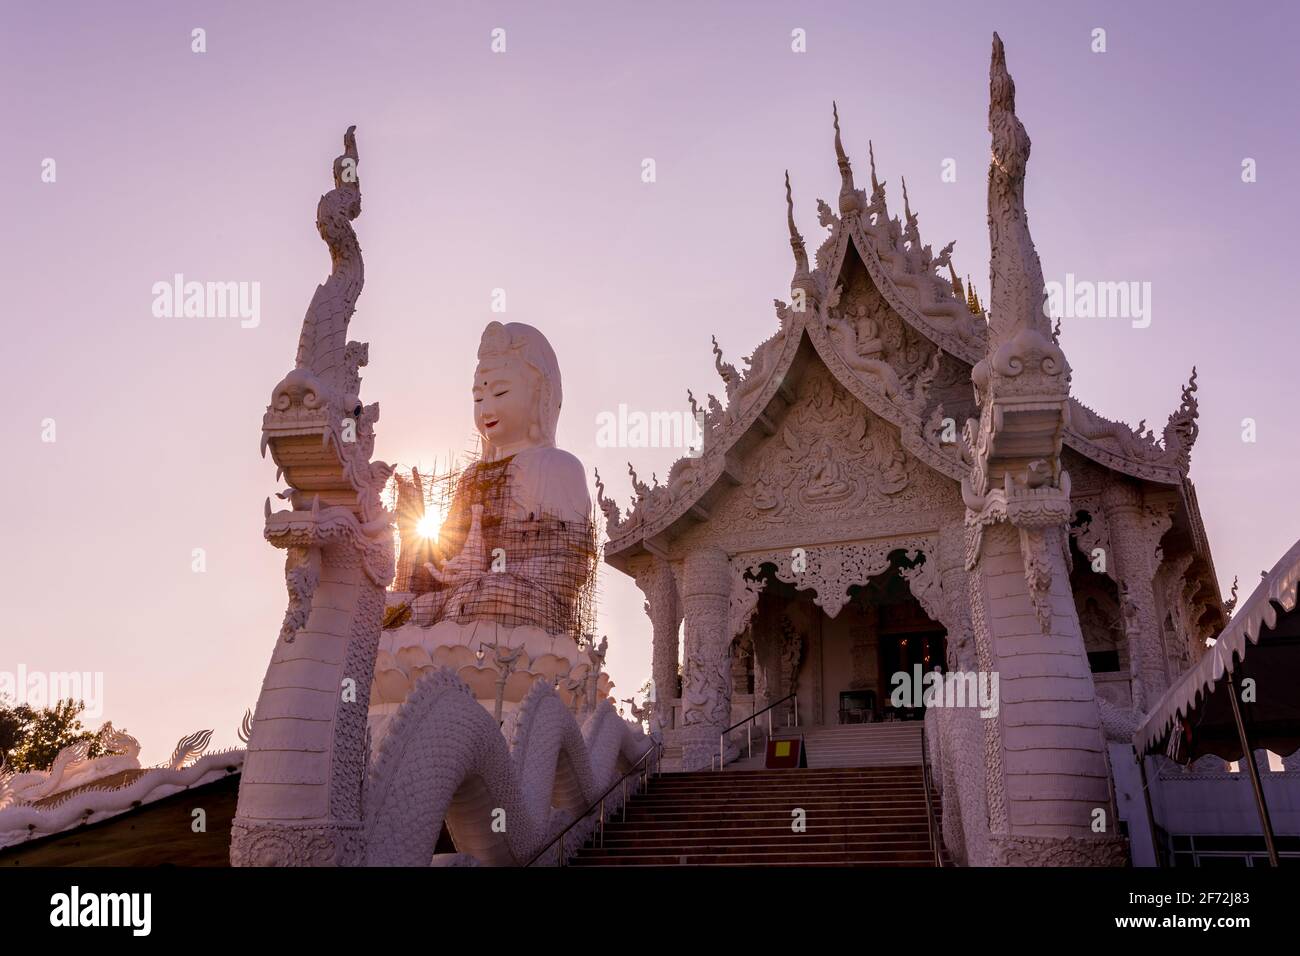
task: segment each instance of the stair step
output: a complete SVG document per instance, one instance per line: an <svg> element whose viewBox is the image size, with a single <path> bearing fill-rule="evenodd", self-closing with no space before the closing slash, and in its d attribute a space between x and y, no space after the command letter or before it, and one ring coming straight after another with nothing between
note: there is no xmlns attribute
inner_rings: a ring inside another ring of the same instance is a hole
<svg viewBox="0 0 1300 956"><path fill-rule="evenodd" d="M910 776L920 777L921 769L919 764L868 768L806 768L798 770L772 770L761 768L734 771L730 774L720 775L715 771L700 773L666 775L654 781L670 783L695 781L733 784L738 780L761 781L843 781L892 780Z"/></svg>
<svg viewBox="0 0 1300 956"><path fill-rule="evenodd" d="M743 788L696 788L660 789L652 787L638 796L673 799L708 799L721 801L739 799L758 793L766 794L770 797L800 796L828 798L857 797L870 798L902 793L924 795L924 785L919 781L906 781L894 785L878 786L867 785L801 786L780 786Z"/></svg>
<svg viewBox="0 0 1300 956"><path fill-rule="evenodd" d="M810 812L817 810L823 811L866 812L896 808L918 808L924 810L923 794L882 796L874 798L820 798L809 795L785 797L756 798L728 800L653 800L637 801L635 807L648 813L676 812L701 813L719 812L731 816L749 813L786 814L797 807ZM633 812L631 803L628 812Z"/></svg>
<svg viewBox="0 0 1300 956"><path fill-rule="evenodd" d="M642 796L661 796L680 799L699 798L732 799L756 793L769 793L773 795L801 795L833 797L847 795L873 796L896 793L915 793L924 794L924 783L919 780L904 780L889 784L879 784L874 782L854 783L828 783L819 785L771 784L748 787L707 786L703 785L672 788L657 788L652 785Z"/></svg>
<svg viewBox="0 0 1300 956"><path fill-rule="evenodd" d="M904 806L924 806L924 792L902 792L887 794L864 795L774 794L760 798L742 794L722 799L688 796L677 799L658 796L629 803L629 813L633 806L655 811L675 808L695 812L718 810L734 815L744 812L785 812L796 807L810 810L814 808L828 810L840 808L869 810L873 807Z"/></svg>
<svg viewBox="0 0 1300 956"><path fill-rule="evenodd" d="M810 815L807 819L808 832L888 832L897 827L925 826L925 816L923 812L917 813L906 813L867 816L851 813L835 815ZM629 831L695 834L700 832L693 820L679 819L648 820L632 814L627 821L605 821L606 833ZM753 830L783 830L790 833L792 819L789 815L766 820L718 817L713 823L712 835L719 836L727 832Z"/></svg>
<svg viewBox="0 0 1300 956"><path fill-rule="evenodd" d="M759 859L742 859L703 863L692 860L688 862L676 860L619 860L611 862L575 862L571 865L595 868L607 868L619 866L642 867L660 867L688 865L739 868L796 867L805 868L811 866L833 868L921 868L933 866L929 856L924 860L883 860L850 858L843 860L810 861L806 860L784 861L767 861Z"/></svg>
<svg viewBox="0 0 1300 956"><path fill-rule="evenodd" d="M872 807L850 807L814 808L791 806L773 810L735 812L722 808L700 809L683 809L667 808L642 811L629 809L627 822L674 821L726 826L727 821L747 819L764 823L790 822L795 809L804 810L807 818L825 822L861 819L876 821L906 819L910 817L924 817L924 803Z"/></svg>
<svg viewBox="0 0 1300 956"><path fill-rule="evenodd" d="M707 865L749 866L775 864L812 866L835 865L864 866L925 866L932 865L932 859L928 846L924 850L871 852L862 851L790 852L720 854L694 853L672 854L650 854L622 857L596 857L580 856L573 862L577 865L642 865L646 866Z"/></svg>
<svg viewBox="0 0 1300 956"><path fill-rule="evenodd" d="M670 801L677 803L705 803L717 805L745 802L752 799L762 802L788 802L792 800L810 800L822 802L887 800L901 798L923 800L925 791L922 786L910 786L893 789L853 790L839 791L797 790L780 790L756 796L752 792L740 791L718 793L698 792L669 793L653 791L640 797L642 803L655 804Z"/></svg>
<svg viewBox="0 0 1300 956"><path fill-rule="evenodd" d="M707 844L695 845L672 845L648 847L591 849L583 848L578 859L593 860L609 860L647 856L682 857L708 856L718 859L733 857L780 856L787 858L808 857L824 857L831 854L866 856L925 857L930 853L928 839L883 843L830 843L804 846L786 843L767 843L748 846L722 847Z"/></svg>
<svg viewBox="0 0 1300 956"><path fill-rule="evenodd" d="M643 825L646 830L673 831L685 828L718 834L745 829L739 826L728 826L725 818L688 815L666 815L658 817L630 819L627 825ZM887 825L894 828L924 823L924 815L916 812L907 814L896 814L875 818L873 822L883 826ZM784 826L788 831L793 818L788 815L756 821L760 826L769 827ZM841 827L850 825L860 818L845 815L838 818L820 820L821 824L833 827ZM809 824L816 821L810 817Z"/></svg>
<svg viewBox="0 0 1300 956"><path fill-rule="evenodd" d="M922 827L919 832L891 834L873 837L803 834L786 833L782 836L769 833L761 833L745 836L743 842L722 842L709 838L685 839L679 836L656 838L630 838L616 839L607 833L604 843L592 848L584 848L583 852L637 852L649 849L664 850L675 847L717 850L721 849L746 851L768 846L788 848L810 848L819 850L832 847L845 848L929 848L928 835Z"/></svg>
<svg viewBox="0 0 1300 956"><path fill-rule="evenodd" d="M731 774L723 774L720 782L693 783L662 787L651 785L648 792L679 794L693 793L714 794L729 794L739 792L752 792L757 789L771 789L783 792L802 792L815 793L825 791L848 790L871 792L885 791L895 788L923 788L923 781L918 777L901 778L891 781L872 780L850 781L829 780L817 782L793 782L777 781L753 784L735 784L730 782Z"/></svg>
<svg viewBox="0 0 1300 956"><path fill-rule="evenodd" d="M736 818L720 814L680 813L662 813L650 815L629 815L628 824L687 826L711 831L733 829L728 822ZM812 813L808 817L809 823L816 821L829 825L847 824L858 820L867 819L880 824L902 824L925 819L923 807L878 813L853 813L841 810L837 815ZM752 816L749 820L765 825L790 825L793 819L790 813Z"/></svg>
<svg viewBox="0 0 1300 956"><path fill-rule="evenodd" d="M752 828L740 826L726 826L724 821L683 817L672 817L667 819L628 821L627 828L616 832L624 834L682 834L683 830L693 831L717 840L739 839L728 835L734 833L754 832ZM866 833L894 833L914 830L925 826L924 816L911 815L881 818L875 831L860 831ZM775 832L791 832L791 818L762 820L757 829ZM843 833L856 822L849 817L836 820L826 820L821 823L826 829L817 832ZM607 833L613 832L607 823ZM811 830L813 821L808 823Z"/></svg>

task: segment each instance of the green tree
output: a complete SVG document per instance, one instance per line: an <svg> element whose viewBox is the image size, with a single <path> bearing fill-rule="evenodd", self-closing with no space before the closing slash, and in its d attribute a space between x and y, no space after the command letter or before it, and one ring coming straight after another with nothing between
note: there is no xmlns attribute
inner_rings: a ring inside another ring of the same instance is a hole
<svg viewBox="0 0 1300 956"><path fill-rule="evenodd" d="M61 749L81 741L91 741L90 758L100 756L104 750L95 732L85 729L79 718L85 707L84 702L69 698L57 702L52 706L37 710L25 704L11 706L0 700L0 753L7 768L20 772L48 769Z"/></svg>
<svg viewBox="0 0 1300 956"><path fill-rule="evenodd" d="M27 738L32 723L35 719L36 713L28 705L7 706L5 701L0 698L0 762L10 769L14 768L14 753Z"/></svg>

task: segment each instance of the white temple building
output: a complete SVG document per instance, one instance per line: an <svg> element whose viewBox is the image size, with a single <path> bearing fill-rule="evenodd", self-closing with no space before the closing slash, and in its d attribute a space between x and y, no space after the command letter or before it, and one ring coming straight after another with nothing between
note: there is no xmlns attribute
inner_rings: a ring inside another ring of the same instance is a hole
<svg viewBox="0 0 1300 956"><path fill-rule="evenodd" d="M639 484L629 513L602 497L608 524L607 562L633 576L644 592L653 629L656 715L675 765L690 771L718 761L721 733L750 714L793 694L803 728L919 716L921 706L892 706L893 675L942 670L971 677L971 688L996 675L1001 699L996 715L980 717L975 707L925 709L932 751L939 769L946 849L968 863L1120 863L1126 852L1113 824L1098 832L1096 818L1116 819L1108 741L1128 743L1139 720L1227 620L1188 467L1197 431L1195 370L1161 435L1104 419L1070 394L1070 366L1045 313L1043 278L1022 199L1030 141L1014 111L1014 88L996 37L991 76L989 206L992 284L987 312L955 275L950 244L936 254L923 240L903 183L903 217L892 216L872 155L869 190L859 189L835 119L835 148L842 184L836 208L817 202L825 235L810 262L787 195L794 265L790 303L777 301L777 329L736 369L714 345L727 405L709 397L703 454L678 460L662 487ZM685 635L678 690L679 627Z"/></svg>

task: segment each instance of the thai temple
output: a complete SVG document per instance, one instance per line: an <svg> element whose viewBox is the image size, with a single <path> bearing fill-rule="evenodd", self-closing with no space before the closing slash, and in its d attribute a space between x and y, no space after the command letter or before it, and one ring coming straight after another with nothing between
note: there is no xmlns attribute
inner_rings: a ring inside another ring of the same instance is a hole
<svg viewBox="0 0 1300 956"><path fill-rule="evenodd" d="M1171 410L1161 432L1104 418L1071 391L1071 365L1044 307L1045 284L1024 201L1030 144L997 35L990 64L988 208L991 259L986 301L956 271L952 242L936 251L924 240L904 182L887 192L869 143L867 171L836 106L830 112L839 196L816 204L823 234L810 249L795 225L796 184L784 180L793 273L768 335L737 366L714 340L720 396L689 400L704 442L647 485L630 463L634 499L624 507L576 456L556 446L564 362L539 329L494 321L481 334L470 397L481 450L465 467L437 476L375 460L380 408L360 398L369 347L347 337L365 275L354 222L362 211L357 132L349 128L316 216L333 268L310 300L293 367L271 391L261 433L286 506L265 508L265 539L285 553L286 614L267 628L270 662L240 750L205 755L206 738L185 738L166 767L140 768L136 741L111 736L111 758L64 754L52 769L0 782L0 860L77 863L65 840L118 861L230 863L237 866L823 864L942 866L1198 866L1220 856L1257 866L1300 858L1300 697L1294 688L1300 546L1284 556L1240 608L1222 596L1190 472L1198 428L1197 375L1168 384ZM146 820L220 787L227 817L205 843L138 857L119 823ZM601 560L644 592L646 629L597 639L593 583ZM652 694L619 700L604 664L611 640L652 647Z"/></svg>

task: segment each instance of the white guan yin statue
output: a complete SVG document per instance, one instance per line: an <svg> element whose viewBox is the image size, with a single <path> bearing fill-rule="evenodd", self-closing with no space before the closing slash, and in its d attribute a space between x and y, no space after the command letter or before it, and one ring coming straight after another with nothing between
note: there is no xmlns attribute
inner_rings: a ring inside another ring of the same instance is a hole
<svg viewBox="0 0 1300 956"><path fill-rule="evenodd" d="M379 407L361 404L359 368L368 362L368 345L345 341L364 275L353 223L361 211L355 135L349 128L334 167L334 187L318 203L317 224L334 266L307 308L295 368L275 387L263 424L263 451L270 451L286 484L291 510L266 513L265 537L287 552L285 579L290 598L252 720L230 850L234 865L341 865L518 864L558 861L553 839L652 747L652 741L618 715L607 695L594 707L557 692L557 685L590 676L575 633L564 629L571 591L552 586L567 573L592 572L591 536L590 504L580 463L553 445L561 397L558 364L544 336L526 325L492 323L484 334L473 388L485 456L462 476L435 553L409 594L389 592L395 571L393 520L380 495L394 469L372 458ZM561 844L573 853L596 822L591 814ZM407 624L385 631L386 609L414 611ZM444 826L456 852L437 852ZM529 592L551 585L544 601ZM503 698L512 708L501 720Z"/></svg>
<svg viewBox="0 0 1300 956"><path fill-rule="evenodd" d="M454 668L484 706L507 719L539 679L550 681L575 712L590 710L595 704L587 692L571 693L569 679L586 687L594 673L600 700L608 697L612 683L582 651L582 601L595 572L596 554L591 501L581 461L554 445L562 397L561 371L552 347L541 332L527 324L491 322L481 337L471 390L474 422L482 440L483 455L453 479L450 503L434 543L416 542L432 558L414 565L407 590L389 595L389 610L410 608L380 639L369 725L377 741L422 674L442 666Z"/></svg>
<svg viewBox="0 0 1300 956"><path fill-rule="evenodd" d="M420 594L413 602L414 618L425 626L444 620L493 620L506 625L530 624L558 632L572 625L573 594L591 575L592 550L580 546L590 535L591 503L583 467L576 457L554 446L562 395L560 371L553 349L539 330L525 324L492 322L483 333L473 383L474 421L483 441L483 460L469 467L458 483L459 492L438 536L442 552L450 555L441 566L427 562L417 577Z"/></svg>

